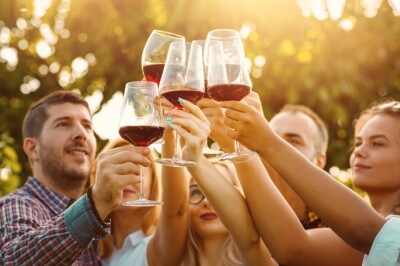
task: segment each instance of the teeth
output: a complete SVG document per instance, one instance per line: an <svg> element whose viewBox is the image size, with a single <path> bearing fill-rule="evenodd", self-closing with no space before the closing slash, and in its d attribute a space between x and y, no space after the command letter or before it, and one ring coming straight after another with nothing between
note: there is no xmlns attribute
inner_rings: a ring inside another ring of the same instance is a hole
<svg viewBox="0 0 400 266"><path fill-rule="evenodd" d="M82 151L70 151L68 152L74 155L86 155L86 152Z"/></svg>

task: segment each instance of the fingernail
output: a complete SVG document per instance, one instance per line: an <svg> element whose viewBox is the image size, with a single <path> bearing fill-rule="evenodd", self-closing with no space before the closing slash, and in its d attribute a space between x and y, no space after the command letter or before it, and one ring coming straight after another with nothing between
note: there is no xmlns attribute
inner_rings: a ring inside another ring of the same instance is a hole
<svg viewBox="0 0 400 266"><path fill-rule="evenodd" d="M182 105L186 104L186 100L182 99L183 98L178 98L178 102Z"/></svg>
<svg viewBox="0 0 400 266"><path fill-rule="evenodd" d="M166 119L166 123L171 126L173 125L172 119L173 121L172 117L167 117Z"/></svg>

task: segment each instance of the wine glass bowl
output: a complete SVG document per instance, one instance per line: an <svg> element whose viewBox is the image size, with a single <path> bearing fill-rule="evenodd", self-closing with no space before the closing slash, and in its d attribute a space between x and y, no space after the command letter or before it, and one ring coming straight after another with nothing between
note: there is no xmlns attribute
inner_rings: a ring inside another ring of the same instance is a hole
<svg viewBox="0 0 400 266"><path fill-rule="evenodd" d="M250 93L252 85L249 74L244 64L244 54L242 50L242 46L235 41L228 40L230 41L215 41L212 45L208 47L208 52L209 56L208 61L208 93L209 97L217 101L239 101L241 100ZM250 159L251 155L255 155L255 152L247 150L240 150L239 146L237 141L234 141L235 147L235 152L225 154L220 157L220 161L244 162Z"/></svg>
<svg viewBox="0 0 400 266"><path fill-rule="evenodd" d="M146 80L159 84L164 68L165 62L167 57L169 46L172 42L185 42L185 38L183 36L173 33L165 31L157 30L153 30L146 42L145 46L142 53L142 57L141 61L143 74Z"/></svg>
<svg viewBox="0 0 400 266"><path fill-rule="evenodd" d="M217 42L232 42L236 44L238 46L239 52L238 56L239 56L244 59L244 50L239 32L235 30L231 29L216 29L209 32L208 32L205 43L204 56L204 62L206 67L208 67L209 59L209 49L211 46ZM223 45L224 52L229 56L231 56L231 52L229 51L230 47L231 46Z"/></svg>
<svg viewBox="0 0 400 266"><path fill-rule="evenodd" d="M130 143L136 146L147 147L161 138L164 132L164 127L161 106L154 101L158 94L158 87L154 82L142 81L134 81L126 84L124 93L124 97L119 124L119 133L121 137ZM162 205L162 202L149 200L145 197L144 186L143 168L141 165L141 178L140 195L138 200L122 202L122 205L127 206L153 206Z"/></svg>
<svg viewBox="0 0 400 266"><path fill-rule="evenodd" d="M183 108L179 101L179 98L189 101L196 104L204 95L204 75L202 51L201 46L194 44L178 42L174 42L170 46L163 74L160 81L160 95L165 98L174 105L174 108L183 109ZM165 165L175 167L186 167L195 165L195 163L190 161L180 159L178 143L178 135L176 135L175 146L175 151L172 158L164 158L156 159L156 162Z"/></svg>

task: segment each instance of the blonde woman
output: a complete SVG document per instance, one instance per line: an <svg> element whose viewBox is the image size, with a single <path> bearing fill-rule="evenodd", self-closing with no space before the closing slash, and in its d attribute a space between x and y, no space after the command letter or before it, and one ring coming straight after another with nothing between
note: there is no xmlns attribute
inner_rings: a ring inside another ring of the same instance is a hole
<svg viewBox="0 0 400 266"><path fill-rule="evenodd" d="M185 145L182 150L182 158L196 162L196 166L186 168L192 178L189 199L190 233L190 241L187 243L184 264L185 265L276 265L272 259L268 250L262 241L253 223L246 201L241 192L237 189L234 174L226 169L214 165L201 153L210 131L208 119L197 106L180 98L180 102L186 111L176 110L167 110L170 126L184 139Z"/></svg>
<svg viewBox="0 0 400 266"><path fill-rule="evenodd" d="M229 236L229 232L220 219L208 200L206 198L193 177L191 177L189 191L189 211L190 219L188 241L184 259L184 265L216 265L219 260L224 265L241 265L233 240ZM231 183L236 187L240 187L235 170L232 165L215 161L212 163L222 175ZM212 254L206 247L214 244L220 248L212 250Z"/></svg>

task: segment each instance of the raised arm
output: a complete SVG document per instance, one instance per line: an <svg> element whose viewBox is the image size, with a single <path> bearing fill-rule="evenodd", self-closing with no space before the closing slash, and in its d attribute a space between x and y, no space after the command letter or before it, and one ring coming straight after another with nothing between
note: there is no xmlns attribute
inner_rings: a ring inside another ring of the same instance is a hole
<svg viewBox="0 0 400 266"><path fill-rule="evenodd" d="M188 190L189 186L188 182L187 173L184 168L162 166L161 172L162 198L163 204L161 210L160 216L155 234L149 245L147 256L149 265L179 265L185 252L185 246L188 224L187 206L188 202ZM162 158L170 158L173 156L175 143L175 134L172 128L167 123L163 138L165 142L163 145L162 154ZM165 110L169 110L171 106L165 99L161 99Z"/></svg>
<svg viewBox="0 0 400 266"><path fill-rule="evenodd" d="M257 152L263 158L277 171L306 203L310 208L314 210L324 222L329 226L343 239L353 247L364 253L368 253L375 236L386 221L356 194L346 187L337 182L325 172L312 164L295 149L279 137L269 126L267 121L253 108L245 103L237 102L222 102L220 107L227 108L225 124L233 130L228 130L227 135L233 139L237 140L250 149Z"/></svg>
<svg viewBox="0 0 400 266"><path fill-rule="evenodd" d="M244 265L275 265L270 256L269 252L262 241L255 227L245 200L241 192L228 181L216 168L209 160L202 155L202 148L206 140L210 130L207 128L209 124L206 117L199 108L192 104L187 103L183 106L190 112L174 111L174 128L185 140L188 145L183 149L183 156L196 162L196 166L186 168L190 173L204 193L207 199L212 205L221 221L229 231L239 253L240 258ZM198 125L197 129L194 127L189 127L192 123Z"/></svg>
<svg viewBox="0 0 400 266"><path fill-rule="evenodd" d="M270 250L273 256L280 264L287 265L360 265L362 260L363 254L350 247L329 228L320 228L312 230L305 230L296 215L274 185L258 156L245 163L235 164L253 219L260 234Z"/></svg>
<svg viewBox="0 0 400 266"><path fill-rule="evenodd" d="M108 235L110 228L110 224L106 217L122 202L122 190L128 184L140 182L139 174L140 170L139 164L148 166L149 162L144 155L148 155L149 150L145 148L131 147L125 147L112 150L99 156L99 159L96 182L92 189L86 194L74 202L69 208L64 211L59 210L56 216L54 212L58 211L53 209L47 213L43 211L42 202L36 200L18 196L14 198L3 198L0 202L0 222L1 226L0 233L0 265L32 265L40 262L60 265L65 264L73 264L85 250L89 248L95 251L92 245L93 240L100 240ZM54 193L49 190L41 193Z"/></svg>

